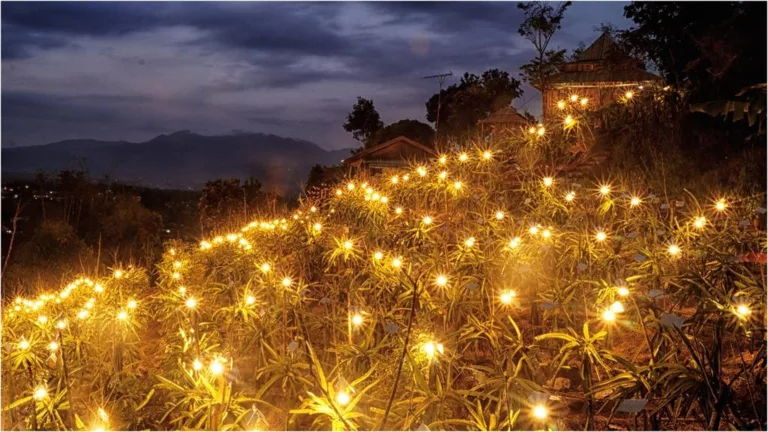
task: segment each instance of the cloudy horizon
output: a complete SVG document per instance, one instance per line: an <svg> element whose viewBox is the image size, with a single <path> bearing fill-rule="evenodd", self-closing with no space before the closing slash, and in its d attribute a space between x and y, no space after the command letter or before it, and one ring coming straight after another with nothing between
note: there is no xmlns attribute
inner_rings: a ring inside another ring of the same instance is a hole
<svg viewBox="0 0 768 432"><path fill-rule="evenodd" d="M340 127L358 96L372 99L385 124L408 118L425 121L425 101L437 91L437 83L420 77L450 71L456 75L445 84L455 83L463 72L478 73L499 67L519 79L519 67L533 56L533 47L516 32L523 16L516 3L164 3L94 2L2 3L2 146L27 146L77 138L140 141L182 129L210 135L239 130L268 133L312 141L329 150L356 146L354 139ZM594 28L605 22L624 29L631 23L623 17L624 2L586 2L572 4L552 45L569 50L592 42L598 35ZM523 97L513 102L514 107L539 115L540 95L526 84Z"/></svg>

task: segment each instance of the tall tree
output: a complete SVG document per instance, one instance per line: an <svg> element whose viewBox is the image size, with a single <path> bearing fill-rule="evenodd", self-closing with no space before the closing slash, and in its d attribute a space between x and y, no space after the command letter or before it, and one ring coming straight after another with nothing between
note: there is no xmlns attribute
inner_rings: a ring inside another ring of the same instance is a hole
<svg viewBox="0 0 768 432"><path fill-rule="evenodd" d="M426 102L427 120L434 123L437 119L438 100L441 100L439 133L441 137L446 136L458 137L471 132L478 122L497 110L510 105L512 101L523 94L519 81L511 77L508 72L497 69L489 69L480 76L473 74L465 73L458 84L451 85L439 94L435 94Z"/></svg>
<svg viewBox="0 0 768 432"><path fill-rule="evenodd" d="M377 132L373 139L374 145L382 143L398 137L403 136L425 145L432 146L434 141L435 133L434 129L428 124L416 120L406 119L391 124L384 127Z"/></svg>
<svg viewBox="0 0 768 432"><path fill-rule="evenodd" d="M347 119L343 126L346 131L352 133L354 138L365 146L369 145L371 140L376 132L383 127L383 123L378 112L375 108L373 100L369 100L358 96L356 104L353 107L352 111L348 114Z"/></svg>
<svg viewBox="0 0 768 432"><path fill-rule="evenodd" d="M557 72L557 68L565 61L566 50L549 50L549 45L554 35L560 28L565 11L571 4L570 0L556 4L545 2L537 2L519 3L517 7L524 12L525 18L517 32L533 44L536 51L536 57L530 62L520 67L524 80L539 88L543 88L547 78Z"/></svg>
<svg viewBox="0 0 768 432"><path fill-rule="evenodd" d="M630 29L621 33L621 37L636 56L642 57L654 65L667 82L677 88L686 90L690 101L698 101L730 97L749 85L765 82L766 56L766 2L715 2L693 3L679 2L657 3L634 2L625 7L624 15L635 23Z"/></svg>

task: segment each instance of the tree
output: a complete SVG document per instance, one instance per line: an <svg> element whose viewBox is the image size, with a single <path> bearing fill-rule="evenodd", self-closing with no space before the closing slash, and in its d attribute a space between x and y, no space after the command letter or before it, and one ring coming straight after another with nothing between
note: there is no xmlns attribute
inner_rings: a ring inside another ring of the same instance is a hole
<svg viewBox="0 0 768 432"><path fill-rule="evenodd" d="M435 131L430 125L416 120L404 119L386 126L377 132L373 139L374 145L389 141L400 136L404 136L415 141L428 146L432 146L435 136Z"/></svg>
<svg viewBox="0 0 768 432"><path fill-rule="evenodd" d="M441 100L439 135L457 137L465 135L472 131L478 122L497 110L510 105L512 101L523 94L519 81L511 77L508 72L497 69L490 69L479 76L469 73L465 73L460 82L442 90L440 94L435 94L426 102L427 120L434 123L437 119L438 100Z"/></svg>
<svg viewBox="0 0 768 432"><path fill-rule="evenodd" d="M549 44L556 31L560 29L564 13L571 4L570 0L553 6L553 3L541 2L518 3L518 8L524 12L525 18L517 32L532 43L536 51L536 57L530 62L520 67L524 80L542 89L547 78L557 72L557 67L565 61L565 50L552 50L548 49Z"/></svg>
<svg viewBox="0 0 768 432"><path fill-rule="evenodd" d="M373 100L369 100L358 96L357 101L352 110L347 117L347 121L343 124L343 128L348 132L352 133L355 140L361 142L364 146L368 146L372 138L377 131L383 127L383 123L377 110L375 109Z"/></svg>
<svg viewBox="0 0 768 432"><path fill-rule="evenodd" d="M685 90L691 102L730 98L745 88L765 81L766 57L766 6L765 2L655 3L634 2L625 8L624 15L634 22L633 26L619 35L635 55L653 64L666 82L678 89Z"/></svg>

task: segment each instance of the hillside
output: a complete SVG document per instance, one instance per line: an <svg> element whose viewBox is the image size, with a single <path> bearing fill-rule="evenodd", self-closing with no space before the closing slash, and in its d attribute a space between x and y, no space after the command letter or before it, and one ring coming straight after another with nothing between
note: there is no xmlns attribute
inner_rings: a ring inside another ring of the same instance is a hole
<svg viewBox="0 0 768 432"><path fill-rule="evenodd" d="M20 174L35 172L40 169L49 172L67 168L86 168L94 178L106 176L120 181L162 188L199 188L210 179L236 177L241 178L256 177L268 188L274 187L284 193L298 192L301 182L305 181L310 167L315 164L332 165L349 155L349 149L327 151L312 142L259 133L241 133L224 135L206 136L187 131L181 131L167 135L160 135L146 142L136 143L123 141L69 140L38 146L2 149L2 171Z"/></svg>

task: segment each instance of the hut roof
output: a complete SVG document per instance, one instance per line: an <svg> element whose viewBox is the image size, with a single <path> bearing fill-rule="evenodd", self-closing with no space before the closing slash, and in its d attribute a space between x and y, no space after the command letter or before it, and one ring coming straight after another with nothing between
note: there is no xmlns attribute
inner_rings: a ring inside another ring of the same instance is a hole
<svg viewBox="0 0 768 432"><path fill-rule="evenodd" d="M408 138L404 136L400 136L393 139L377 145L368 149L362 151L350 157L343 160L342 162L346 164L350 164L374 153L376 153L389 147L400 143L417 148L433 156L437 156L435 150Z"/></svg>
<svg viewBox="0 0 768 432"><path fill-rule="evenodd" d="M485 119L482 120L478 123L485 124L491 124L514 123L524 124L528 122L525 117L516 111L516 109L511 106L507 106L493 113Z"/></svg>

